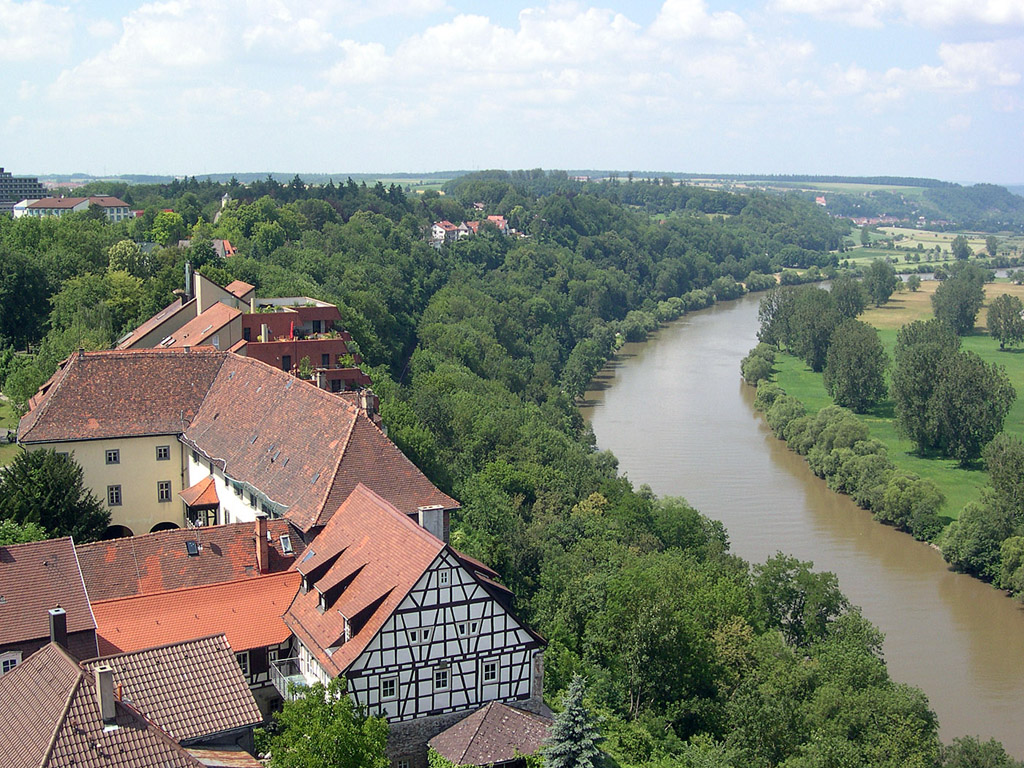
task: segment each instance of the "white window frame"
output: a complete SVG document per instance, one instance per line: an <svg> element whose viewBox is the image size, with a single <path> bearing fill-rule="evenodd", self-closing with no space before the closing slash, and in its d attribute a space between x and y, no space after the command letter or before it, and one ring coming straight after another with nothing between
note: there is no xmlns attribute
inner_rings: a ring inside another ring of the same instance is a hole
<svg viewBox="0 0 1024 768"><path fill-rule="evenodd" d="M433 690L438 691L445 691L450 690L451 680L451 671L449 665L434 667L433 676Z"/></svg>
<svg viewBox="0 0 1024 768"><path fill-rule="evenodd" d="M22 662L22 651L9 651L0 654L0 677L13 669Z"/></svg>
<svg viewBox="0 0 1024 768"><path fill-rule="evenodd" d="M398 675L382 677L380 680L380 701L386 701L395 700L398 696ZM386 692L389 687L391 689L390 693Z"/></svg>
<svg viewBox="0 0 1024 768"><path fill-rule="evenodd" d="M156 461L169 461L171 457L170 456L170 445L157 445L156 448Z"/></svg>
<svg viewBox="0 0 1024 768"><path fill-rule="evenodd" d="M172 485L171 481L163 480L157 482L158 502L161 503L170 502L172 499Z"/></svg>
<svg viewBox="0 0 1024 768"><path fill-rule="evenodd" d="M422 628L408 629L406 630L410 645L420 645L429 643L432 632L431 628L420 627Z"/></svg>
<svg viewBox="0 0 1024 768"><path fill-rule="evenodd" d="M112 507L115 506L121 506L123 503L122 485L107 485L107 505Z"/></svg>
<svg viewBox="0 0 1024 768"><path fill-rule="evenodd" d="M456 624L458 637L463 637L474 636L478 634L480 623L478 619L473 619L459 622Z"/></svg>
<svg viewBox="0 0 1024 768"><path fill-rule="evenodd" d="M500 668L498 660L494 659L483 661L481 665L481 683L486 685L500 682L499 681L499 676ZM488 677L489 667L493 672L493 676Z"/></svg>
<svg viewBox="0 0 1024 768"><path fill-rule="evenodd" d="M438 582L439 586L449 586L451 581L450 576L450 568L444 568L438 570Z"/></svg>
<svg viewBox="0 0 1024 768"><path fill-rule="evenodd" d="M120 449L105 449L105 465L113 465L120 464Z"/></svg>
<svg viewBox="0 0 1024 768"><path fill-rule="evenodd" d="M248 651L244 651L235 653L236 659L246 680L248 681L250 677L250 660Z"/></svg>

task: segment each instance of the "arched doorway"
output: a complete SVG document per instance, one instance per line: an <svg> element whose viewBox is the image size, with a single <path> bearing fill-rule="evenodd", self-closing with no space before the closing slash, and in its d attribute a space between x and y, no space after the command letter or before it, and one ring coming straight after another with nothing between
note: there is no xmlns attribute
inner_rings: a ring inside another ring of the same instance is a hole
<svg viewBox="0 0 1024 768"><path fill-rule="evenodd" d="M153 526L150 532L152 533L167 530L172 530L177 529L180 527L174 523L168 522L162 522Z"/></svg>
<svg viewBox="0 0 1024 768"><path fill-rule="evenodd" d="M108 540L127 537L131 537L134 535L131 529L122 525L110 525L105 531L102 537L104 540Z"/></svg>

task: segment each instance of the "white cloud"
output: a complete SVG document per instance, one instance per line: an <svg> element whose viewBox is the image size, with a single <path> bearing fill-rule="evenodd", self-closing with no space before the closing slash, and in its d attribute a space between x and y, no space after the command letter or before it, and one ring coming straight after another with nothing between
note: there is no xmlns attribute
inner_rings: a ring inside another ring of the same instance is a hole
<svg viewBox="0 0 1024 768"><path fill-rule="evenodd" d="M954 44L944 43L939 48L940 66L924 65L912 70L893 68L885 73L885 81L891 84L937 92L966 93L976 91L983 87L1012 87L1021 83L1020 62L1022 54L1021 47L1023 40Z"/></svg>
<svg viewBox="0 0 1024 768"><path fill-rule="evenodd" d="M717 12L709 14L705 0L666 0L650 30L655 36L670 39L707 38L717 40L735 40L742 36L746 30L746 24L740 16L730 11Z"/></svg>
<svg viewBox="0 0 1024 768"><path fill-rule="evenodd" d="M1024 27L1024 3L1019 0L773 0L771 7L779 12L809 15L816 18L867 27L879 27L887 19L902 20L929 28L942 28L965 24L997 27L1001 26Z"/></svg>
<svg viewBox="0 0 1024 768"><path fill-rule="evenodd" d="M69 8L49 4L43 0L30 0L26 2L15 2L11 0L0 0L0 61L23 62L46 58L63 57L69 47L73 28L73 22Z"/></svg>
<svg viewBox="0 0 1024 768"><path fill-rule="evenodd" d="M949 130L956 132L963 132L969 129L972 124L972 117L968 114L958 114L950 116L946 121L946 125Z"/></svg>

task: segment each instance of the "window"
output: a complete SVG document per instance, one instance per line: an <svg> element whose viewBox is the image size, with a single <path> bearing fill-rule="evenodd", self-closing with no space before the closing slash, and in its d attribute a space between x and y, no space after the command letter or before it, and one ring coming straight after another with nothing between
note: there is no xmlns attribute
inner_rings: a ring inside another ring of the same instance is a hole
<svg viewBox="0 0 1024 768"><path fill-rule="evenodd" d="M244 676L248 679L250 674L249 669L249 655L248 651L236 653L236 658Z"/></svg>
<svg viewBox="0 0 1024 768"><path fill-rule="evenodd" d="M22 656L20 651L13 651L0 654L0 677L10 671L21 662Z"/></svg>
<svg viewBox="0 0 1024 768"><path fill-rule="evenodd" d="M292 366L291 359L291 355L282 355L282 370L290 373Z"/></svg>
<svg viewBox="0 0 1024 768"><path fill-rule="evenodd" d="M395 763L395 768L411 768L412 763L411 758L398 758Z"/></svg>
<svg viewBox="0 0 1024 768"><path fill-rule="evenodd" d="M268 662L272 663L278 661L280 653L280 649L274 648L272 649L268 649L267 653L268 655Z"/></svg>
<svg viewBox="0 0 1024 768"><path fill-rule="evenodd" d="M167 502L171 501L171 481L158 481L157 485L158 487L158 502Z"/></svg>
<svg viewBox="0 0 1024 768"><path fill-rule="evenodd" d="M251 329L249 328L243 328L243 339L247 342L251 340Z"/></svg>
<svg viewBox="0 0 1024 768"><path fill-rule="evenodd" d="M322 320L311 320L311 328L313 333L322 333Z"/></svg>
<svg viewBox="0 0 1024 768"><path fill-rule="evenodd" d="M195 523L199 526L213 526L217 525L217 516L218 508L211 508L198 510L197 509Z"/></svg>
<svg viewBox="0 0 1024 768"><path fill-rule="evenodd" d="M290 535L285 534L280 536L280 542L281 550L284 555L291 555L295 553L291 542Z"/></svg>
<svg viewBox="0 0 1024 768"><path fill-rule="evenodd" d="M441 569L438 573L438 580L440 585L448 585L450 582L450 573L449 569Z"/></svg>
<svg viewBox="0 0 1024 768"><path fill-rule="evenodd" d="M249 502L251 507L254 509L257 507L257 498L255 492L251 492Z"/></svg>
<svg viewBox="0 0 1024 768"><path fill-rule="evenodd" d="M156 447L156 460L161 461L170 460L170 445L162 445Z"/></svg>
<svg viewBox="0 0 1024 768"><path fill-rule="evenodd" d="M463 637L477 634L479 629L479 621L471 621L461 622L457 624L457 632L460 637Z"/></svg>
<svg viewBox="0 0 1024 768"><path fill-rule="evenodd" d="M122 503L122 498L121 485L111 485L107 487L107 496L108 506L120 506Z"/></svg>
<svg viewBox="0 0 1024 768"><path fill-rule="evenodd" d="M397 698L397 677L386 677L381 679L380 690L380 697L381 701L393 699Z"/></svg>
<svg viewBox="0 0 1024 768"><path fill-rule="evenodd" d="M120 464L120 453L118 449L108 449L105 453L105 463L109 465L114 464Z"/></svg>
<svg viewBox="0 0 1024 768"><path fill-rule="evenodd" d="M498 665L497 661L488 661L483 663L482 674L482 681L485 683L490 683L497 682L498 676Z"/></svg>
<svg viewBox="0 0 1024 768"><path fill-rule="evenodd" d="M446 665L445 667L439 667L434 670L434 690L447 690L449 687L449 669Z"/></svg>
<svg viewBox="0 0 1024 768"><path fill-rule="evenodd" d="M198 464L200 460L199 454L196 450L192 450L191 454L192 458L192 461Z"/></svg>
<svg viewBox="0 0 1024 768"><path fill-rule="evenodd" d="M419 629L408 630L408 635L410 644L420 644L429 642L431 631L430 629L423 628Z"/></svg>
<svg viewBox="0 0 1024 768"><path fill-rule="evenodd" d="M330 367L330 355L325 353L321 355L321 367L326 368Z"/></svg>

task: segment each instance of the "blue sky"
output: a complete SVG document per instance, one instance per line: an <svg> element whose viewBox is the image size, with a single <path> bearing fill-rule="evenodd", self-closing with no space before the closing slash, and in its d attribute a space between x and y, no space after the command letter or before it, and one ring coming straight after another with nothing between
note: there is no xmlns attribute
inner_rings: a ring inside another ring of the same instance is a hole
<svg viewBox="0 0 1024 768"><path fill-rule="evenodd" d="M935 177L958 182L1024 183L1024 0L689 0L531 3L428 0L168 0L161 2L62 0L0 0L0 164L17 174L88 173L369 172L532 167L737 173L891 174Z"/></svg>

